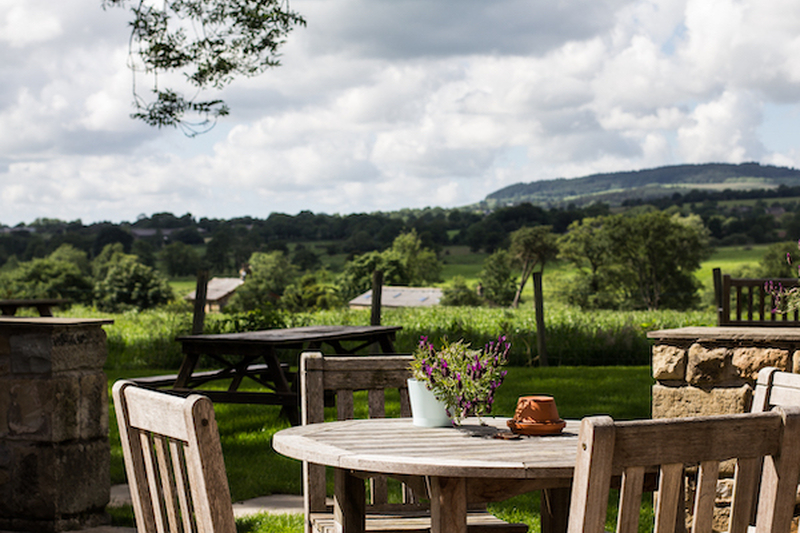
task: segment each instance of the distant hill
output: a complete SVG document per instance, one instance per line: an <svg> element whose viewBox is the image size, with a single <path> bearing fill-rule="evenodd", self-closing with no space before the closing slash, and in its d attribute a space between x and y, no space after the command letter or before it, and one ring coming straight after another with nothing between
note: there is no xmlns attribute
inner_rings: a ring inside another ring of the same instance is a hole
<svg viewBox="0 0 800 533"><path fill-rule="evenodd" d="M753 163L732 164L711 163L705 164L668 166L645 170L597 174L579 178L568 179L564 178L511 185L488 195L483 203L490 207L528 202L545 207L555 207L572 203L578 206L598 202L608 203L612 206L620 205L626 200L640 199L645 200L672 195L675 191L684 194L691 190L705 190L722 191L728 189L734 190L775 189L782 185L789 187L800 187L800 170Z"/></svg>

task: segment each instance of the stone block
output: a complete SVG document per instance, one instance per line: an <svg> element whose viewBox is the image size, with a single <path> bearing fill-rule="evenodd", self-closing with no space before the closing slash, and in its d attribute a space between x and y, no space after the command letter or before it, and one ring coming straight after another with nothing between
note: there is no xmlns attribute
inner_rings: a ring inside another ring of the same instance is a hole
<svg viewBox="0 0 800 533"><path fill-rule="evenodd" d="M80 381L80 404L78 416L78 422L81 439L90 439L106 437L109 429L108 408L108 392L106 375L101 371L82 374Z"/></svg>
<svg viewBox="0 0 800 533"><path fill-rule="evenodd" d="M110 455L108 439L97 439L93 441L79 441L57 445L42 443L6 443L2 448L10 460L8 482L0 486L0 517L5 518L36 520L53 520L63 516L78 514L89 509L102 509L108 503L110 491Z"/></svg>
<svg viewBox="0 0 800 533"><path fill-rule="evenodd" d="M45 376L50 374L52 369L51 352L51 339L49 335L34 333L21 333L17 334L13 334L9 337L9 341L11 358L11 370L14 375L23 375L36 374Z"/></svg>
<svg viewBox="0 0 800 533"><path fill-rule="evenodd" d="M686 381L693 385L709 386L728 383L738 379L738 373L732 363L732 351L729 347L712 345L706 346L699 343L694 343L689 347L687 362Z"/></svg>
<svg viewBox="0 0 800 533"><path fill-rule="evenodd" d="M69 327L55 328L52 333L52 372L61 372L85 369L99 370L103 368L107 357L106 332L100 327L89 328Z"/></svg>
<svg viewBox="0 0 800 533"><path fill-rule="evenodd" d="M747 412L752 400L752 388L748 383L738 387L722 387L706 389L692 386L672 387L667 387L657 383L652 390L652 418L665 418L730 414Z"/></svg>
<svg viewBox="0 0 800 533"><path fill-rule="evenodd" d="M788 349L761 347L741 347L733 349L732 362L740 377L750 380L754 382L757 378L759 370L765 367L771 366L776 367L783 371L790 371L792 362L790 357L790 353Z"/></svg>
<svg viewBox="0 0 800 533"><path fill-rule="evenodd" d="M81 375L59 377L58 379L37 379L33 380L13 379L3 381L4 386L0 391L0 409L4 410L0 418L0 434L11 440L27 439L32 441L59 442L80 438L81 432L79 421L79 414L82 401L81 394ZM98 402L102 403L102 399L87 399L86 402Z"/></svg>
<svg viewBox="0 0 800 533"><path fill-rule="evenodd" d="M686 375L686 364L687 354L684 348L671 345L660 344L653 347L652 352L652 369L654 379L661 381L668 380L684 380Z"/></svg>
<svg viewBox="0 0 800 533"><path fill-rule="evenodd" d="M800 350L796 350L793 352L792 359L792 372L795 373L800 373Z"/></svg>

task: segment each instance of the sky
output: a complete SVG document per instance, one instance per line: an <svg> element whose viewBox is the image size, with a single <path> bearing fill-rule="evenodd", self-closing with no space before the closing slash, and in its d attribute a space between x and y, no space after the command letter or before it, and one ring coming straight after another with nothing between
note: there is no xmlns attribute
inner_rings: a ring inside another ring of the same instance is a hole
<svg viewBox="0 0 800 533"><path fill-rule="evenodd" d="M132 119L132 73L127 69L130 14L123 9L101 9L101 0L0 0L0 224L11 226L41 218L120 223L161 212L204 218L267 217L272 212L345 214L429 207L459 207L482 200L486 195L511 184L688 163L752 161L800 168L800 4L795 0L341 0L291 0L291 8L305 16L307 27L293 30L282 49L281 66L254 78L239 79L218 94L232 109L210 132L190 139L177 129L156 129Z"/></svg>

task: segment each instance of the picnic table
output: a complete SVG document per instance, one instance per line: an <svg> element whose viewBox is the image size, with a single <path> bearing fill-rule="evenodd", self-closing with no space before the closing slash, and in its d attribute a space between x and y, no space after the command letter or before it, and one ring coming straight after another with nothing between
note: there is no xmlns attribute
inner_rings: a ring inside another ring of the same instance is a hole
<svg viewBox="0 0 800 533"><path fill-rule="evenodd" d="M40 316L45 317L52 317L52 307L70 303L69 299L2 299L0 302L0 313L4 316L14 316L19 308L24 307L31 307L36 308Z"/></svg>
<svg viewBox="0 0 800 533"><path fill-rule="evenodd" d="M484 418L485 425L480 425L477 419L466 419L460 427L434 428L414 427L411 418L388 418L339 421L305 425L282 430L274 435L272 445L277 452L293 458L334 467L341 473L343 481L335 485L335 514L343 533L365 533L365 492L363 479L365 472L393 476L423 476L430 487L431 515L431 533L466 533L467 503L497 501L528 492L542 489L542 533L562 533L566 531L569 507L570 489L577 449L580 421L569 421L561 434L548 436L525 436L512 440L493 438L499 431L507 432L506 418Z"/></svg>
<svg viewBox="0 0 800 533"><path fill-rule="evenodd" d="M226 334L211 334L182 336L177 339L182 345L184 359L177 375L167 377L166 382L149 384L168 385L174 390L193 391L207 395L215 402L270 404L281 405L293 424L299 424L298 396L293 384L290 364L281 362L277 351L283 349L295 349L292 364L297 365L296 359L303 350L321 350L325 346L330 347L332 354L351 355L375 345L384 353L393 353L395 334L402 326L309 326ZM218 380L231 380L227 391L198 390L199 385ZM244 378L252 379L273 392L242 391L238 390ZM209 371L197 371L198 362L204 354L219 364L221 368ZM147 378L135 381L148 382Z"/></svg>

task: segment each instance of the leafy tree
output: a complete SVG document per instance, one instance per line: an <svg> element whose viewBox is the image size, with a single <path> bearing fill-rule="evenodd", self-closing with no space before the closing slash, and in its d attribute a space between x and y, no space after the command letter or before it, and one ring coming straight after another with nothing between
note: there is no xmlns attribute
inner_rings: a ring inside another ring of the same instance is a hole
<svg viewBox="0 0 800 533"><path fill-rule="evenodd" d="M149 241L140 239L133 242L131 249L131 253L137 256L139 261L141 263L154 268L156 264L156 255L155 248Z"/></svg>
<svg viewBox="0 0 800 533"><path fill-rule="evenodd" d="M249 259L249 273L245 279L245 283L237 289L226 308L233 312L250 311L278 305L287 287L293 283L297 276L297 269L282 252L255 252Z"/></svg>
<svg viewBox="0 0 800 533"><path fill-rule="evenodd" d="M759 263L757 274L758 277L773 278L793 278L798 276L798 265L786 259L788 254L797 259L798 242L783 242L774 244L769 246Z"/></svg>
<svg viewBox="0 0 800 533"><path fill-rule="evenodd" d="M405 268L409 286L422 286L440 281L442 266L435 253L428 248L423 248L421 240L414 229L409 232L399 235L393 241L391 251L399 256Z"/></svg>
<svg viewBox="0 0 800 533"><path fill-rule="evenodd" d="M567 297L570 302L584 308L619 308L626 299L625 291L619 289L625 286L623 269L616 265L611 255L612 251L608 232L603 229L607 217L588 217L582 220L573 222L568 228L568 232L559 238L559 256L573 264L581 274L569 286Z"/></svg>
<svg viewBox="0 0 800 533"><path fill-rule="evenodd" d="M339 289L334 280L333 276L326 270L322 269L317 271L304 274L297 282L287 287L281 302L283 308L293 312L322 310L341 307L344 303L339 293Z"/></svg>
<svg viewBox="0 0 800 533"><path fill-rule="evenodd" d="M213 234L206 247L205 259L212 271L220 274L225 273L230 271L232 267L232 243L232 233L228 227L224 226L220 226Z"/></svg>
<svg viewBox="0 0 800 533"><path fill-rule="evenodd" d="M341 294L346 302L372 288L372 275L375 270L383 270L383 281L385 285L407 285L408 279L404 265L400 257L394 253L384 253L373 251L358 256L345 264L339 283Z"/></svg>
<svg viewBox="0 0 800 533"><path fill-rule="evenodd" d="M373 251L361 255L346 263L341 278L340 284L343 297L348 301L354 297L372 288L372 275L375 270L383 270L384 285L420 286L440 280L441 264L432 250L422 247L420 238L416 235L416 231L412 230L395 238L392 247L382 252Z"/></svg>
<svg viewBox="0 0 800 533"><path fill-rule="evenodd" d="M507 306L512 303L516 292L517 280L511 262L510 256L507 250L502 249L496 251L485 260L481 271L479 275L481 292L486 300L494 305L503 306Z"/></svg>
<svg viewBox="0 0 800 533"><path fill-rule="evenodd" d="M585 258L592 257L600 263L594 278L597 283L590 285L587 281L587 270L577 284L583 290L606 291L610 294L618 290L616 295L626 305L654 310L660 308L686 309L696 304L699 285L693 274L710 252L708 245L708 234L697 216L690 217L670 216L660 211L649 211L634 216L614 215L599 218L588 225L572 227L577 232L588 231L590 238L578 236L569 241L568 252L575 261L583 248ZM589 244L602 248L590 249Z"/></svg>
<svg viewBox="0 0 800 533"><path fill-rule="evenodd" d="M152 74L157 81L161 75L181 71L194 94L209 88L221 89L238 76L253 77L279 65L278 51L290 31L296 26L305 26L305 20L298 14L288 9L288 3L281 0L171 0L155 3L132 0L102 0L102 6L130 7L133 16L129 55L129 63L135 76L137 72ZM131 116L156 127L181 125L188 133L195 134L202 128L207 128L212 119L228 114L228 108L223 101L218 99L199 101L182 96L179 92L155 83L152 91L155 99L147 103L134 89L134 103L137 111ZM202 120L200 124L188 124L184 118L187 113L197 114ZM196 32L192 36L186 28L193 28Z"/></svg>
<svg viewBox="0 0 800 533"><path fill-rule="evenodd" d="M200 259L197 252L190 246L182 242L173 242L163 248L160 255L165 265L168 275L174 277L191 275L195 274L200 266Z"/></svg>
<svg viewBox="0 0 800 533"><path fill-rule="evenodd" d="M710 255L707 232L697 216L687 217L669 216L662 212L651 212L635 217L613 217L609 229L614 255L630 274L627 278L632 286L631 294L638 294L639 300L646 309L655 310L661 307L680 309L690 308L697 303L697 293L700 283L692 273L700 267L701 262Z"/></svg>
<svg viewBox="0 0 800 533"><path fill-rule="evenodd" d="M95 283L94 292L97 305L102 311L117 312L132 309L144 310L168 303L174 296L172 291L166 279L154 269L139 262L136 256L124 253L116 252L104 266L105 276Z"/></svg>
<svg viewBox="0 0 800 533"><path fill-rule="evenodd" d="M101 252L106 245L118 243L122 245L123 249L126 253L130 251L133 240L133 236L128 232L117 226L109 225L104 225L99 231L96 236L92 248L92 252L95 257Z"/></svg>
<svg viewBox="0 0 800 533"><path fill-rule="evenodd" d="M320 258L311 250L307 248L302 244L298 244L295 249L292 255L292 261L301 271L310 271L318 267L321 263Z"/></svg>
<svg viewBox="0 0 800 533"><path fill-rule="evenodd" d="M0 273L0 283L3 293L2 297L13 298L64 298L79 303L86 303L91 301L92 295L92 283L87 273L83 272L77 264L68 260L49 257L34 259L28 262L19 263L16 269L6 272Z"/></svg>
<svg viewBox="0 0 800 533"><path fill-rule="evenodd" d="M188 245L200 245L205 243L204 239L197 229L194 227L184 227L170 234L170 241L175 242L181 242Z"/></svg>
<svg viewBox="0 0 800 533"><path fill-rule="evenodd" d="M58 261L65 261L76 265L82 274L88 276L91 274L91 266L87 254L82 250L76 248L70 244L62 244L52 253L48 257L53 260Z"/></svg>
<svg viewBox="0 0 800 533"><path fill-rule="evenodd" d="M526 283L537 267L543 272L546 262L556 257L558 252L556 236L552 232L552 226L537 226L533 227L524 227L515 231L510 235L511 243L509 251L513 261L521 267L521 274L518 288L512 303L514 307L518 306Z"/></svg>
<svg viewBox="0 0 800 533"><path fill-rule="evenodd" d="M92 271L95 281L104 279L110 266L116 255L125 253L121 243L107 244L98 255L94 259L92 262Z"/></svg>
<svg viewBox="0 0 800 533"><path fill-rule="evenodd" d="M481 305L482 301L476 290L468 286L464 276L455 276L449 285L443 288L442 298L439 304L447 306L465 306L476 307Z"/></svg>

